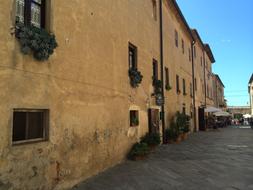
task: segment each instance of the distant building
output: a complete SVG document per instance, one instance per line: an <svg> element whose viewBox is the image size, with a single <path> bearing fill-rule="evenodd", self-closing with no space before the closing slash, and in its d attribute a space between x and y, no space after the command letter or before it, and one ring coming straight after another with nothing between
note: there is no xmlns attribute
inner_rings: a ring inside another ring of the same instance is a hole
<svg viewBox="0 0 253 190"><path fill-rule="evenodd" d="M227 109L228 112L233 114L233 115L237 114L246 115L244 114L249 114L250 112L250 107L248 106L228 106Z"/></svg>
<svg viewBox="0 0 253 190"><path fill-rule="evenodd" d="M224 89L225 87L219 76L220 75L214 74L213 75L213 94L214 106L218 108L226 108L226 102L224 98Z"/></svg>
<svg viewBox="0 0 253 190"><path fill-rule="evenodd" d="M248 90L250 97L250 103L251 115L253 115L253 74L252 74L250 79L249 82L248 86Z"/></svg>

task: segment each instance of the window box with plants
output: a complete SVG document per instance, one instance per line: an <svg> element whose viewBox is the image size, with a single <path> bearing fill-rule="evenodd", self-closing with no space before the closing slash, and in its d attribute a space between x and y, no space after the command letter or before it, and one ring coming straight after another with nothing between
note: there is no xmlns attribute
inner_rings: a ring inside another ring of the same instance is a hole
<svg viewBox="0 0 253 190"><path fill-rule="evenodd" d="M172 89L172 88L168 83L165 87L166 90L168 91Z"/></svg>
<svg viewBox="0 0 253 190"><path fill-rule="evenodd" d="M43 61L48 60L50 56L54 53L54 49L57 47L57 43L54 35L53 34L49 34L45 29L36 27L30 24L31 25L26 25L22 23L17 20L16 22L16 26L15 35L18 40L20 44L20 48L22 53L26 55L31 53L35 59L39 61Z"/></svg>
<svg viewBox="0 0 253 190"><path fill-rule="evenodd" d="M143 76L140 71L137 70L137 68L132 68L134 67L130 68L128 74L129 74L130 82L131 86L134 88L138 87L141 82L142 82Z"/></svg>
<svg viewBox="0 0 253 190"><path fill-rule="evenodd" d="M162 81L157 79L153 79L154 93L155 96L158 95L162 94Z"/></svg>

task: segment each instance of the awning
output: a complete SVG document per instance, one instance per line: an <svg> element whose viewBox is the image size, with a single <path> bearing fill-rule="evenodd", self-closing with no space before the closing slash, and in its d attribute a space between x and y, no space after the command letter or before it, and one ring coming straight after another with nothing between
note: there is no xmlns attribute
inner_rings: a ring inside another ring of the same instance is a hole
<svg viewBox="0 0 253 190"><path fill-rule="evenodd" d="M214 115L217 116L222 116L227 117L231 116L231 114L227 112L221 111L217 112L215 112Z"/></svg>
<svg viewBox="0 0 253 190"><path fill-rule="evenodd" d="M221 109L214 107L210 106L205 108L205 112L218 112L223 111Z"/></svg>
<svg viewBox="0 0 253 190"><path fill-rule="evenodd" d="M249 118L253 117L249 114L246 114L242 116L245 118Z"/></svg>

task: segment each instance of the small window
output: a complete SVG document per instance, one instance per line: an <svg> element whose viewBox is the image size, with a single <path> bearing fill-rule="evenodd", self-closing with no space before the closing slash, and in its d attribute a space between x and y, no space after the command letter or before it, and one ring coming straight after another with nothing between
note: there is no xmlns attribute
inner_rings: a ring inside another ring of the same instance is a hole
<svg viewBox="0 0 253 190"><path fill-rule="evenodd" d="M48 135L49 115L49 111L47 110L27 110L15 109L13 113L13 130L12 141L14 144L18 144L28 142L41 141L46 140L48 139Z"/></svg>
<svg viewBox="0 0 253 190"><path fill-rule="evenodd" d="M180 91L179 81L179 77L180 76L176 75L176 90L178 94L182 91Z"/></svg>
<svg viewBox="0 0 253 190"><path fill-rule="evenodd" d="M184 40L182 38L182 51L183 55L185 51L184 44Z"/></svg>
<svg viewBox="0 0 253 190"><path fill-rule="evenodd" d="M157 0L152 0L153 12L153 17L156 22L157 20Z"/></svg>
<svg viewBox="0 0 253 190"><path fill-rule="evenodd" d="M190 85L190 96L193 97L192 84L191 82Z"/></svg>
<svg viewBox="0 0 253 190"><path fill-rule="evenodd" d="M165 88L168 89L170 88L169 73L169 70L166 66L165 69L165 86L166 84Z"/></svg>
<svg viewBox="0 0 253 190"><path fill-rule="evenodd" d="M189 55L189 61L191 61L191 49L190 48L188 49Z"/></svg>
<svg viewBox="0 0 253 190"><path fill-rule="evenodd" d="M203 65L202 61L203 63L202 55L200 58L201 63L201 67Z"/></svg>
<svg viewBox="0 0 253 190"><path fill-rule="evenodd" d="M195 54L197 54L196 51L196 46L193 47L194 55L195 59L197 55Z"/></svg>
<svg viewBox="0 0 253 190"><path fill-rule="evenodd" d="M185 79L183 79L183 95L186 95L186 86Z"/></svg>
<svg viewBox="0 0 253 190"><path fill-rule="evenodd" d="M45 28L45 0L16 0L16 17L17 21L25 24L26 25L32 25L38 28Z"/></svg>
<svg viewBox="0 0 253 190"><path fill-rule="evenodd" d="M154 83L154 82L158 80L158 64L157 60L153 59L153 85Z"/></svg>
<svg viewBox="0 0 253 190"><path fill-rule="evenodd" d="M129 44L129 69L137 69L137 47L130 43Z"/></svg>
<svg viewBox="0 0 253 190"><path fill-rule="evenodd" d="M197 79L195 77L194 81L195 85L195 91L197 91Z"/></svg>
<svg viewBox="0 0 253 190"><path fill-rule="evenodd" d="M138 110L130 110L130 127L134 127L139 125L139 115Z"/></svg>
<svg viewBox="0 0 253 190"><path fill-rule="evenodd" d="M185 116L186 114L186 108L184 104L182 108L182 112Z"/></svg>
<svg viewBox="0 0 253 190"><path fill-rule="evenodd" d="M176 29L175 31L175 44L177 48L178 46L178 33Z"/></svg>

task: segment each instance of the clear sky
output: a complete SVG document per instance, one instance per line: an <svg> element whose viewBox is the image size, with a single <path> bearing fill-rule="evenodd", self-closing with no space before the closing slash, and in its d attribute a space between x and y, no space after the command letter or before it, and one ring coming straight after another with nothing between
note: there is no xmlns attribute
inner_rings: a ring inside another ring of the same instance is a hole
<svg viewBox="0 0 253 190"><path fill-rule="evenodd" d="M250 77L253 72L253 0L240 0L242 1L234 0L176 0L182 12L191 28L196 28L198 31L204 43L209 43L216 61L213 65L213 72L219 75L225 86L225 97L228 101L228 106L245 106L249 101L248 88L248 84Z"/></svg>

